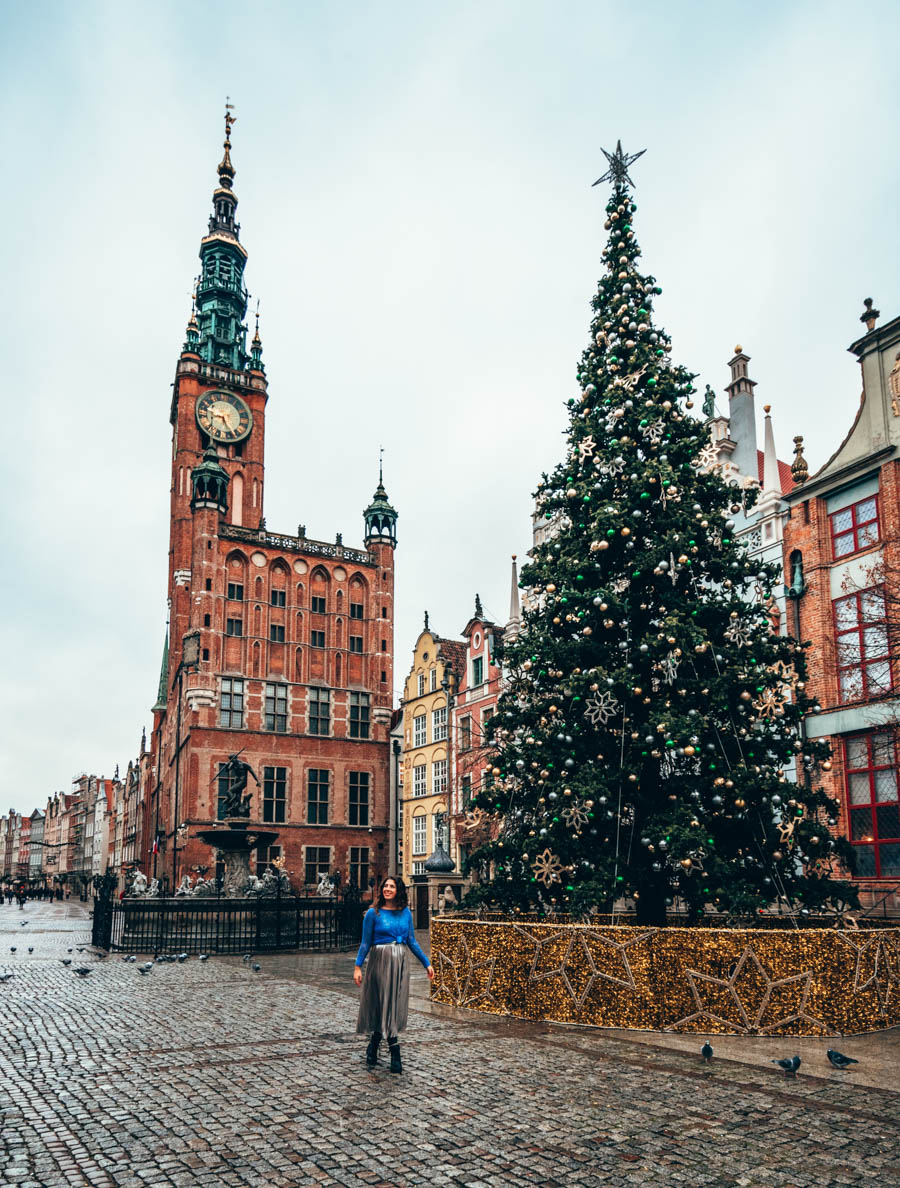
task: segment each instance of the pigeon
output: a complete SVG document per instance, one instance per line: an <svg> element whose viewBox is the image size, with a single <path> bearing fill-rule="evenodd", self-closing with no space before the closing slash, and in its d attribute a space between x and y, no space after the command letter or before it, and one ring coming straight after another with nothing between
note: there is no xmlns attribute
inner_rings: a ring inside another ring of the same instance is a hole
<svg viewBox="0 0 900 1188"><path fill-rule="evenodd" d="M70 953L74 952L72 951L74 950L70 947L71 948L67 948L67 952Z"/></svg>
<svg viewBox="0 0 900 1188"><path fill-rule="evenodd" d="M84 951L85 946L78 946L76 950L80 953Z"/></svg>
<svg viewBox="0 0 900 1188"><path fill-rule="evenodd" d="M137 959L135 955L129 955L124 959L130 963L136 963Z"/></svg>
<svg viewBox="0 0 900 1188"><path fill-rule="evenodd" d="M161 964L165 962L166 958L162 955L155 956L155 961L157 964Z"/></svg>
<svg viewBox="0 0 900 1188"><path fill-rule="evenodd" d="M840 1070L846 1070L848 1066L860 1062L854 1058L851 1058L835 1050L829 1049L826 1054L828 1059L832 1066Z"/></svg>
<svg viewBox="0 0 900 1188"><path fill-rule="evenodd" d="M28 952L31 953L34 951L33 945L28 947Z"/></svg>
<svg viewBox="0 0 900 1188"><path fill-rule="evenodd" d="M65 959L61 959L61 963L65 966L69 966L72 962L72 958L63 958Z"/></svg>
<svg viewBox="0 0 900 1188"><path fill-rule="evenodd" d="M14 953L17 951L16 946L11 946L10 949L11 952Z"/></svg>
<svg viewBox="0 0 900 1188"><path fill-rule="evenodd" d="M708 1063L710 1062L713 1056L714 1049L710 1043L706 1041L701 1048L700 1053L703 1060Z"/></svg>
<svg viewBox="0 0 900 1188"><path fill-rule="evenodd" d="M138 968L139 972L143 975L145 975L152 971L153 967L153 962L148 961L148 962L141 964Z"/></svg>
<svg viewBox="0 0 900 1188"><path fill-rule="evenodd" d="M254 972L259 972L261 969L261 965L258 963L253 963L252 968Z"/></svg>
<svg viewBox="0 0 900 1188"><path fill-rule="evenodd" d="M248 953L243 956L242 961L246 963L250 963L252 954Z"/></svg>
<svg viewBox="0 0 900 1188"><path fill-rule="evenodd" d="M13 977L13 974L10 972L5 972L0 975L0 982L4 983Z"/></svg>
<svg viewBox="0 0 900 1188"><path fill-rule="evenodd" d="M28 920L24 920L20 922L20 925L23 927L27 925L28 924Z"/></svg>
<svg viewBox="0 0 900 1188"><path fill-rule="evenodd" d="M177 961L182 964L187 959L188 953L182 953L177 955Z"/></svg>
<svg viewBox="0 0 900 1188"><path fill-rule="evenodd" d="M208 954L203 953L205 954L199 954L199 961L204 962L208 960Z"/></svg>
<svg viewBox="0 0 900 1188"><path fill-rule="evenodd" d="M77 974L82 977L87 976L91 971L90 967L76 967L74 971Z"/></svg>
<svg viewBox="0 0 900 1188"><path fill-rule="evenodd" d="M786 1076L791 1076L795 1077L798 1069L801 1063L801 1058L796 1055L793 1058L787 1059L771 1060L784 1070Z"/></svg>

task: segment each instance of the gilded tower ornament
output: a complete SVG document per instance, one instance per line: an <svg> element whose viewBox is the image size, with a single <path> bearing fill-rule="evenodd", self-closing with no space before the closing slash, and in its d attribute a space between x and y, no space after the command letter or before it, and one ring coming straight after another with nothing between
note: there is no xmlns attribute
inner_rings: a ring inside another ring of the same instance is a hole
<svg viewBox="0 0 900 1188"><path fill-rule="evenodd" d="M894 416L900 416L900 352L896 356L894 365L889 375L888 379L892 411Z"/></svg>

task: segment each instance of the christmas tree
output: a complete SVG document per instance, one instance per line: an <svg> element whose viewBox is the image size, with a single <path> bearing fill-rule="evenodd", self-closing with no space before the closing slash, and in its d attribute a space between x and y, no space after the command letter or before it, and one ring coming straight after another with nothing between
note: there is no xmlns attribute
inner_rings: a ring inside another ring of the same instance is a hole
<svg viewBox="0 0 900 1188"><path fill-rule="evenodd" d="M521 634L504 649L509 685L490 724L496 756L491 778L470 805L470 820L491 817L498 825L469 862L483 877L471 900L580 913L632 899L639 922L662 924L676 898L693 919L711 909L739 919L777 902L793 911L821 911L828 903L855 902L855 891L834 874L851 860L849 844L830 833L840 809L817 785L818 764L829 762L825 745L803 739L802 720L814 707L806 695L804 650L795 640L774 634L766 606L781 572L752 561L735 536L734 513L751 506L756 493L729 487L718 471L704 424L690 414L694 375L672 362L670 339L652 320L656 279L639 271L629 167L639 154L628 157L618 145L601 182L611 181L604 273L593 301L592 337L578 370L579 398L571 398L566 459L538 485L537 506L549 529L520 576L527 595Z"/></svg>

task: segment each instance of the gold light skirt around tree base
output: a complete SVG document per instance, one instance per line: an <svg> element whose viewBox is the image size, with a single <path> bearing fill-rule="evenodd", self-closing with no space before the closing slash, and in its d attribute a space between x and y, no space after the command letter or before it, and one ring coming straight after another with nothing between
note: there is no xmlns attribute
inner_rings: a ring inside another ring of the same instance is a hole
<svg viewBox="0 0 900 1188"><path fill-rule="evenodd" d="M791 930L615 926L486 921L448 916L431 921L431 959L436 972L430 995L435 1002L518 1018L613 1028L758 1035L847 1035L900 1025L900 928L842 931L812 928Z"/></svg>

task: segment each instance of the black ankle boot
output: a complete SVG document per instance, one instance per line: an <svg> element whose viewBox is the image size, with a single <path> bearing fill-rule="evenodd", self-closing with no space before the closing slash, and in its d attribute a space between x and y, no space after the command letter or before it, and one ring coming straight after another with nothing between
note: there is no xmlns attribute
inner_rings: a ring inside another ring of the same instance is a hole
<svg viewBox="0 0 900 1188"><path fill-rule="evenodd" d="M400 1047L397 1039L389 1040L390 1060L390 1073L401 1073L403 1070L400 1055Z"/></svg>
<svg viewBox="0 0 900 1188"><path fill-rule="evenodd" d="M381 1034L375 1031L370 1040L366 1050L366 1064L371 1067L377 1065L378 1051L381 1039Z"/></svg>

